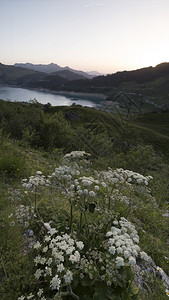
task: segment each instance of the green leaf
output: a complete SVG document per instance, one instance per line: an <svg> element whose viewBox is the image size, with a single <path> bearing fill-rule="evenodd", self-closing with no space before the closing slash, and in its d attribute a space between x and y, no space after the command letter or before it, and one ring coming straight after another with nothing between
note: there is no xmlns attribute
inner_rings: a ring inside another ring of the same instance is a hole
<svg viewBox="0 0 169 300"><path fill-rule="evenodd" d="M89 212L92 213L94 212L96 205L95 203L90 203L89 206Z"/></svg>
<svg viewBox="0 0 169 300"><path fill-rule="evenodd" d="M131 290L131 295L137 295L139 292L139 288L134 284L132 284L130 288Z"/></svg>
<svg viewBox="0 0 169 300"><path fill-rule="evenodd" d="M89 285L91 281L89 277L86 275L81 279L81 282L82 286L86 287L87 286Z"/></svg>
<svg viewBox="0 0 169 300"><path fill-rule="evenodd" d="M101 287L96 287L95 290L93 297L93 299L97 300L101 300L105 299L103 300L109 299L106 297L107 291L107 286L103 286Z"/></svg>
<svg viewBox="0 0 169 300"><path fill-rule="evenodd" d="M123 288L124 285L122 281L117 277L116 280L117 284L121 287Z"/></svg>

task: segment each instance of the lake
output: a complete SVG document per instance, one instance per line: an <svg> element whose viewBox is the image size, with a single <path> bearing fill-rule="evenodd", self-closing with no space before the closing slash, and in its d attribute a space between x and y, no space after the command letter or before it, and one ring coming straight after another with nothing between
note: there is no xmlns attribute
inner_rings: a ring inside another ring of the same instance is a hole
<svg viewBox="0 0 169 300"><path fill-rule="evenodd" d="M53 106L69 106L73 103L79 104L83 106L94 107L99 103L101 99L88 95L78 96L78 94L74 93L66 94L49 93L51 92L33 90L14 87L2 86L0 86L0 99L5 100L24 102L28 102L35 99L40 103L44 104L49 103Z"/></svg>

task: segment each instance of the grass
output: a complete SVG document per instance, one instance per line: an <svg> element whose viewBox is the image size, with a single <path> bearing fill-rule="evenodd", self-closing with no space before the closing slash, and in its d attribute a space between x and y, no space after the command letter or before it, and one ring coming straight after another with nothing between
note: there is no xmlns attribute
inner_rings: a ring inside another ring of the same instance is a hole
<svg viewBox="0 0 169 300"><path fill-rule="evenodd" d="M92 163L88 168L85 175L89 175L96 170L105 170L110 166L127 168L145 174L153 175L154 179L151 185L152 194L152 198L143 194L142 196L138 195L137 191L133 192L133 199L137 202L137 207L134 206L134 201L128 216L129 220L135 225L139 233L140 239L140 246L152 257L156 264L163 268L166 273L169 274L169 261L164 257L168 257L168 237L169 219L161 215L168 209L168 185L169 167L166 161L169 143L169 136L167 130L168 120L168 113L158 114L148 114L136 119L127 122L122 118L118 118L110 113L98 112L92 109L77 107L73 108L67 107L62 108L51 108L50 113L61 109L63 113L76 116L70 122L71 127L76 129L81 125L96 133L100 130L106 130L111 139L114 139L115 146L115 138L120 136L125 138L129 142L134 139L135 135L139 132L141 139L144 139L144 143L153 145L154 148L162 152L165 156L158 156L154 149L154 157L150 146L143 147L143 143L138 147L131 147L128 152L116 153L114 152L110 159L109 151L104 157L91 157ZM27 194L21 191L21 180L35 174L39 169L44 175L49 175L54 171L55 167L61 164L62 153L62 149L54 149L50 151L36 150L32 148L22 140L16 141L4 136L1 131L0 138L0 228L1 243L0 248L0 296L2 300L16 299L20 296L22 292L29 293L31 286L33 293L34 285L34 279L33 254L30 250L27 255L23 255L25 242L24 235L26 229L16 223L15 226L11 226L11 222L15 219L13 215L10 219L9 217L20 204L30 205L34 205L34 194ZM45 222L51 220L53 225L63 231L69 226L70 218L70 205L64 194L57 190L43 189L37 193L37 202L38 212ZM153 279L149 278L148 285L151 292L146 290L140 291L140 300L166 300L165 289L159 278ZM107 216L100 216L98 212L97 217L92 214L89 216L89 220L94 228L95 223L99 222L100 229ZM120 215L127 211L127 205L119 200L116 204L117 213ZM39 228L39 223L33 221L30 225L36 235L42 238L43 232ZM76 206L74 212L74 230L76 230L79 218L79 212ZM130 199L130 190L123 189L118 192L121 193ZM106 139L103 139L97 144L104 148L106 147ZM102 195L102 201L104 204L104 195ZM94 134L95 140L98 134ZM90 240L94 239L94 234Z"/></svg>

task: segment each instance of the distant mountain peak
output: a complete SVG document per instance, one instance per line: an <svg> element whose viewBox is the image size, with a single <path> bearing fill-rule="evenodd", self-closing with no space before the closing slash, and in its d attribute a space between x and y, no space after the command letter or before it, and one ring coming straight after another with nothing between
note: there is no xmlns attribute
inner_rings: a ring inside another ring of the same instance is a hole
<svg viewBox="0 0 169 300"><path fill-rule="evenodd" d="M68 70L74 73L84 77L85 78L91 79L96 76L80 70L75 70L71 68L68 66L64 67L60 67L60 66L52 62L53 63L47 64L33 64L28 62L26 63L15 63L14 66L17 67L26 68L49 74L57 72L57 71Z"/></svg>

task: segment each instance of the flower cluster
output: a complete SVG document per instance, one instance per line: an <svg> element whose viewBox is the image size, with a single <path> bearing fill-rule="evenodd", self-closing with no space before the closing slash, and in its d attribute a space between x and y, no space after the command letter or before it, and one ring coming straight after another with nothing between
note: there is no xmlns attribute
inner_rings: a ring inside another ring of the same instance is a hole
<svg viewBox="0 0 169 300"><path fill-rule="evenodd" d="M140 258L146 260L144 261L148 261L149 259L148 255L144 252L140 252L140 248L137 244L139 243L139 237L136 230L134 225L133 225L128 221L125 218L121 217L120 221L115 220L113 223L114 226L112 226L110 231L105 234L109 238L108 242L109 248L109 253L116 257L115 262L116 266L119 267L124 266L125 262L126 262L131 266L136 264L136 259L140 254Z"/></svg>
<svg viewBox="0 0 169 300"><path fill-rule="evenodd" d="M28 180L27 179L23 179L22 181L22 185L24 188L28 188L29 189L31 188L35 189L40 186L46 186L44 185L48 186L50 184L50 180L45 178L45 177L42 173L41 171L37 171L35 176L30 176Z"/></svg>
<svg viewBox="0 0 169 300"><path fill-rule="evenodd" d="M59 291L62 284L70 284L73 279L73 271L80 261L81 256L79 251L80 251L84 248L84 244L80 241L76 241L67 234L57 235L57 231L55 228L51 228L48 233L44 238L42 245L38 240L34 245L34 249L38 251L39 254L35 257L34 262L37 267L35 274L35 279L39 280L43 278L49 282L49 286L51 290L55 290Z"/></svg>
<svg viewBox="0 0 169 300"><path fill-rule="evenodd" d="M92 280L96 279L105 282L107 286L110 286L114 281L115 283L118 272L112 259L110 253L105 253L102 251L100 251L96 248L92 249L88 249L90 250L81 258L80 267L80 278L84 278L86 274Z"/></svg>
<svg viewBox="0 0 169 300"><path fill-rule="evenodd" d="M128 170L124 170L123 168L119 168L115 170L113 170L110 168L109 167L109 171L103 172L101 172L101 176L104 180L110 182L108 183L114 184L119 182L123 183L124 182L132 183L140 185L144 185L148 186L149 181L153 179L153 177L151 176L144 176L138 173Z"/></svg>
<svg viewBox="0 0 169 300"><path fill-rule="evenodd" d="M87 177L83 176L84 177L75 178L73 182L70 184L69 189L75 192L80 196L83 195L91 197L95 197L100 189L100 184L99 180L97 180L90 176L91 177Z"/></svg>
<svg viewBox="0 0 169 300"><path fill-rule="evenodd" d="M60 180L63 179L61 180L70 181L72 178L72 176L77 175L77 176L80 175L80 172L81 171L77 170L78 166L76 166L74 168L71 166L62 165L57 168L56 167L54 173L52 173L51 177L54 178L56 178Z"/></svg>
<svg viewBox="0 0 169 300"><path fill-rule="evenodd" d="M35 277L38 282L38 287L40 282L45 280L46 284L45 292L48 293L52 291L55 295L61 290L62 286L70 285L73 279L73 274L77 267L78 268L81 257L80 252L84 247L84 243L80 241L76 241L72 238L66 233L61 235L57 235L58 231L54 228L51 228L45 236L43 241L41 244L38 240L33 247L38 254L34 259L35 266L37 267L35 274L34 273ZM22 296L17 299L19 300L37 299L46 300L45 295L43 288L40 288L37 293L36 296L31 293L30 295L26 296Z"/></svg>
<svg viewBox="0 0 169 300"><path fill-rule="evenodd" d="M11 189L13 190L7 192L9 193L8 200L11 202L18 201L22 201L24 197L24 194L20 192L22 191L19 189Z"/></svg>
<svg viewBox="0 0 169 300"><path fill-rule="evenodd" d="M34 211L34 207L30 206L20 205L16 208L15 212L15 216L19 224L24 226L27 227L30 225L30 223L29 225L31 219L35 217L36 217L36 215Z"/></svg>
<svg viewBox="0 0 169 300"><path fill-rule="evenodd" d="M125 170L121 168L117 169L116 170L117 174L123 178L123 179L129 183L142 184L148 186L149 181L153 179L153 177L151 176L144 176L136 172L134 172L130 170Z"/></svg>
<svg viewBox="0 0 169 300"><path fill-rule="evenodd" d="M79 159L90 156L90 154L85 152L86 151L72 151L71 153L67 153L63 158L64 159Z"/></svg>

